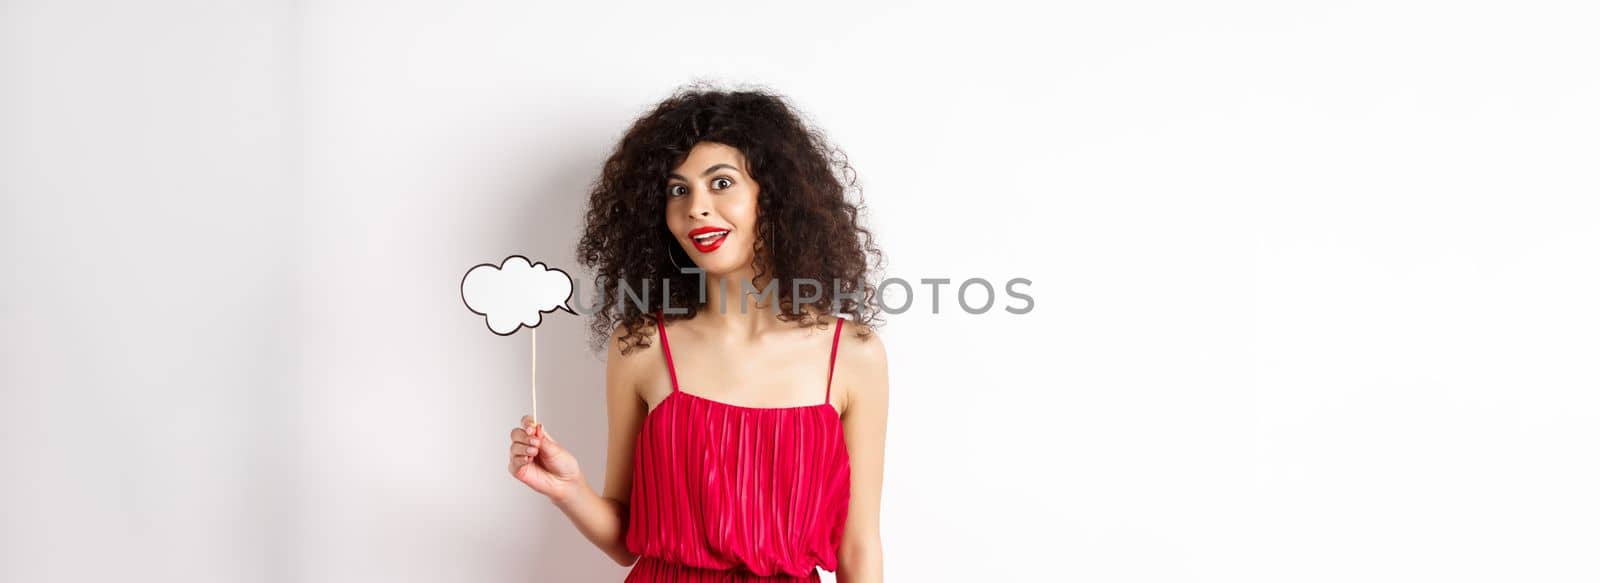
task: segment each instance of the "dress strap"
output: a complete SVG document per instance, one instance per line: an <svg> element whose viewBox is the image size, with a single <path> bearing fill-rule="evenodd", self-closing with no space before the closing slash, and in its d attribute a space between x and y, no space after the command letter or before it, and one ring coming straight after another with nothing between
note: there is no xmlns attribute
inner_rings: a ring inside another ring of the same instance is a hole
<svg viewBox="0 0 1600 583"><path fill-rule="evenodd" d="M836 322L831 351L828 378L828 385L826 390L824 404L831 404L831 380L833 376L834 366L836 359L838 343L844 320L843 316L839 316Z"/></svg>
<svg viewBox="0 0 1600 583"><path fill-rule="evenodd" d="M665 329L662 315L659 311L655 313L658 330L658 334L661 341L663 351L671 380L673 393L678 391L678 384ZM830 370L830 379L831 377L831 368Z"/></svg>

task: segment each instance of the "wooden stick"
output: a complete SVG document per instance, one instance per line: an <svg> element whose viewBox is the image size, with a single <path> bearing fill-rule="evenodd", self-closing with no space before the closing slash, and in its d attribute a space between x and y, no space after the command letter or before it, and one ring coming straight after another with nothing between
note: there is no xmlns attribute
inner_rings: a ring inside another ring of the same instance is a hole
<svg viewBox="0 0 1600 583"><path fill-rule="evenodd" d="M539 424L539 328L528 328L528 382L533 393L533 424Z"/></svg>

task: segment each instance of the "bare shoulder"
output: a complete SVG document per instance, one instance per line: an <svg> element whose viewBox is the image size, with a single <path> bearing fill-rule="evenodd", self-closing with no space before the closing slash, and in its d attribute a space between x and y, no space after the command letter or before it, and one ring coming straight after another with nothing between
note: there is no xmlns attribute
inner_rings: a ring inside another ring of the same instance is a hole
<svg viewBox="0 0 1600 583"><path fill-rule="evenodd" d="M637 388L654 372L651 365L655 362L649 355L660 354L658 335L655 326L643 326L631 333L626 325L618 323L614 328L607 342L607 375L611 385L623 387L637 394Z"/></svg>
<svg viewBox="0 0 1600 583"><path fill-rule="evenodd" d="M855 321L848 319L844 321L845 328L840 331L839 349L841 358L848 356L859 366L868 368L886 365L886 351L881 335L876 331Z"/></svg>
<svg viewBox="0 0 1600 583"><path fill-rule="evenodd" d="M845 328L841 330L836 365L843 378L846 389L847 407L852 403L864 401L880 402L887 398L888 386L888 373L887 352L881 336L878 332L852 320L845 320Z"/></svg>

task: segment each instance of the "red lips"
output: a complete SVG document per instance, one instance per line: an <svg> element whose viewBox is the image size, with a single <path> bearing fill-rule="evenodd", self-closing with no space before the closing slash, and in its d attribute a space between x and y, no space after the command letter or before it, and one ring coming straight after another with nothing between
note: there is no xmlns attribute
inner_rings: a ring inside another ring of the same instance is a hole
<svg viewBox="0 0 1600 583"><path fill-rule="evenodd" d="M709 253L714 251L727 239L727 235L731 230L727 228L707 226L694 229L689 234L692 243L696 249L703 253ZM708 237L699 237L702 235L713 233L717 233Z"/></svg>

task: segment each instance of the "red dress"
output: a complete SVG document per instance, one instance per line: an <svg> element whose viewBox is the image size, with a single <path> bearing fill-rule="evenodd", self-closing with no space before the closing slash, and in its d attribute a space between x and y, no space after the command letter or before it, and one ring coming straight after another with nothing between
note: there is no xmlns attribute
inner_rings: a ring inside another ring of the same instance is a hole
<svg viewBox="0 0 1600 583"><path fill-rule="evenodd" d="M823 403L790 407L757 408L725 403L680 391L664 326L657 313L658 332L674 390L646 415L637 439L626 536L626 548L640 556L624 582L820 582L817 567L835 572L849 498L849 463L840 416L829 400L842 316L836 323Z"/></svg>

